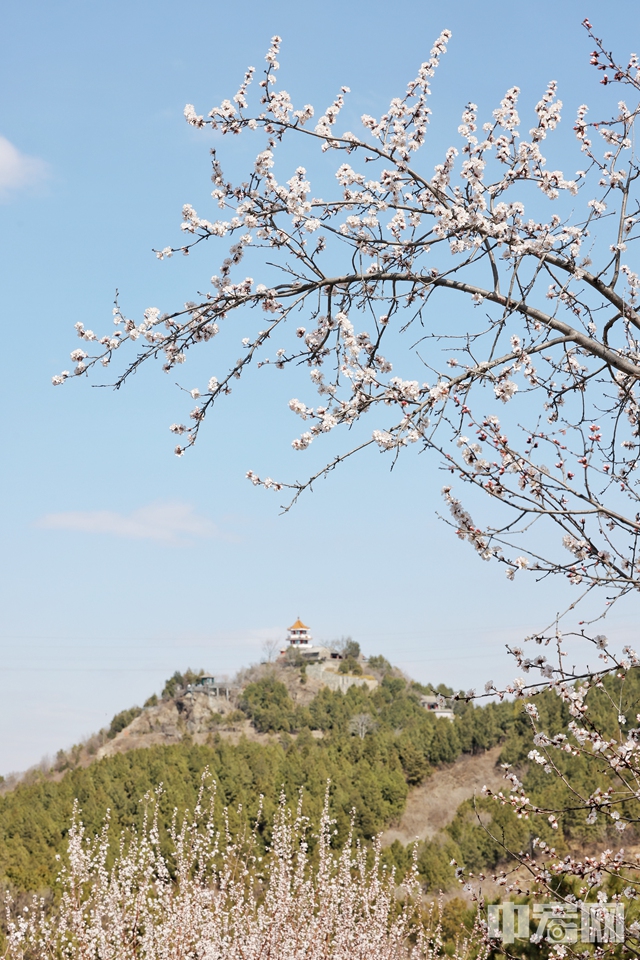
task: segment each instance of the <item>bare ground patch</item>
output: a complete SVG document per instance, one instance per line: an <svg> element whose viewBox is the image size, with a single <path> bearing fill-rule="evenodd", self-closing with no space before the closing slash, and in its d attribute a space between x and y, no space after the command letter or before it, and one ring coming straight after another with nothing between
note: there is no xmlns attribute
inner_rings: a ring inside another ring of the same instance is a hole
<svg viewBox="0 0 640 960"><path fill-rule="evenodd" d="M475 795L479 795L485 784L493 790L503 789L505 785L501 769L496 765L502 746L497 746L481 754L463 755L452 764L436 769L424 783L409 792L405 810L398 823L386 830L383 835L383 843L388 846L397 839L405 846L417 838L421 840L430 839L452 821L460 804Z"/></svg>

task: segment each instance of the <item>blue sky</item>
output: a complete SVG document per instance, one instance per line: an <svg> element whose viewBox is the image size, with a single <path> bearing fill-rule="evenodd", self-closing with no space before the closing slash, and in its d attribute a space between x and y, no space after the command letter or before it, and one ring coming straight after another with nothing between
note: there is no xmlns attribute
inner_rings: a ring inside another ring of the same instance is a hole
<svg viewBox="0 0 640 960"><path fill-rule="evenodd" d="M620 0L614 22L579 3L404 3L401 11L384 3L245 3L58 0L53 3L5 0L0 13L0 190L1 312L4 334L1 382L5 429L2 481L2 550L0 773L26 767L105 724L116 711L145 699L172 671L190 666L226 674L260 657L263 640L278 637L299 614L322 640L351 634L368 654L382 653L418 678L467 687L513 676L502 646L541 626L541 619L570 600L562 584L536 586L531 578L507 583L503 571L481 562L436 518L441 482L434 460L410 455L390 474L388 461L373 453L335 474L282 517L276 499L243 480L246 469L283 478L306 475L307 465L289 447L299 425L285 407L292 388L274 379L255 377L233 396L187 457L175 459L168 425L183 415L184 401L171 378L149 369L118 394L76 381L54 391L49 378L68 365L77 320L98 331L108 328L116 287L126 313L138 317L145 307L178 305L206 284L216 265L211 253L159 263L150 248L179 243L180 207L190 201L207 216L210 139L185 124L181 110L190 101L201 113L234 93L248 63L259 68L273 33L282 34L281 82L299 101L327 105L343 82L353 89L353 114L381 111L406 85L442 28L453 30L451 45L433 85L434 139L444 146L467 100L475 100L486 117L513 83L522 87L522 104L535 103L550 78L558 79L568 122L579 102L600 103L604 95L588 65L589 41L579 24L586 14L624 57L638 25L637 3ZM627 642L634 633L635 604L615 611L608 633ZM242 162L244 147L232 145L228 169Z"/></svg>

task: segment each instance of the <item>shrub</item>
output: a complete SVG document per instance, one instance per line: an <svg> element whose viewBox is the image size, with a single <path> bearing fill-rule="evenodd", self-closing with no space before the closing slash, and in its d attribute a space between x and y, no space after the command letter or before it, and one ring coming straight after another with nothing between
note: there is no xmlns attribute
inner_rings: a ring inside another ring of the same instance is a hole
<svg viewBox="0 0 640 960"><path fill-rule="evenodd" d="M360 656L361 652L360 646L358 642L350 638L347 638L344 647L343 653L345 658L349 658L356 659Z"/></svg>
<svg viewBox="0 0 640 960"><path fill-rule="evenodd" d="M362 667L360 663L352 657L348 657L341 661L338 669L341 674L351 674L361 676L363 673Z"/></svg>
<svg viewBox="0 0 640 960"><path fill-rule="evenodd" d="M180 690L190 684L194 683L204 672L203 668L196 672L188 668L184 674L177 671L166 681L162 693L162 699L172 699L178 694Z"/></svg>
<svg viewBox="0 0 640 960"><path fill-rule="evenodd" d="M122 711L114 716L111 722L107 735L108 739L113 739L116 735L124 729L138 716L142 713L141 708L136 706Z"/></svg>
<svg viewBox="0 0 640 960"><path fill-rule="evenodd" d="M377 656L370 657L368 661L368 667L373 670L380 671L385 674L393 672L393 668L390 662L382 655L375 655Z"/></svg>

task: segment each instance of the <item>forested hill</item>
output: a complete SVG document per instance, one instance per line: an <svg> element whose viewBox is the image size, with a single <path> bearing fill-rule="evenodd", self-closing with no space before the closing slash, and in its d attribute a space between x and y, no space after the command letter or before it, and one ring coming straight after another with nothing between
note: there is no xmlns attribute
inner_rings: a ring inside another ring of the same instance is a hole
<svg viewBox="0 0 640 960"><path fill-rule="evenodd" d="M357 835L369 840L403 812L409 787L424 780L436 766L455 760L462 752L484 750L504 740L513 724L513 704L490 705L482 709L459 703L457 720L437 719L420 705L420 695L425 689L387 671L374 691L354 685L344 694L322 687L305 706L293 700L285 683L271 673L245 686L237 705L207 736L206 743L195 743L187 732L181 742L127 751L66 771L56 779L36 772L0 798L0 878L20 889L39 889L52 885L58 868L56 854L63 854L74 798L78 800L89 832L97 832L109 808L114 831L134 826L141 819L141 797L162 782L165 790L160 806L167 824L174 809L193 808L203 771L208 768L217 783L221 802L230 808L234 824L254 818L261 793L265 797L264 817L267 824L282 787L293 802L304 787L306 808L312 817L319 812L328 779L339 841L346 837L353 809ZM225 737L225 725L237 725L239 716L263 734L256 740L241 735L236 743ZM133 710L128 719L133 720L140 711ZM120 714L114 728L123 724Z"/></svg>
<svg viewBox="0 0 640 960"><path fill-rule="evenodd" d="M374 691L353 685L345 694L323 688L298 703L275 671L245 684L237 701L213 725L204 742L196 742L187 730L179 742L120 752L56 774L36 771L0 798L0 881L15 891L38 890L55 887L60 855L63 859L74 800L78 800L89 835L97 833L109 809L113 836L140 824L145 792L164 785L160 801L161 829L167 831L175 807L179 815L194 807L204 771L217 783L219 807L227 806L233 831L255 821L261 794L265 799L259 827L259 841L268 846L273 810L282 789L293 804L302 788L306 814L317 819L329 780L332 814L336 819L336 845L347 839L352 815L356 836L367 841L401 816L409 790L438 776L439 766L497 746L500 762L513 764L533 801L551 810L570 806L563 781L529 760L533 734L521 701L487 704L457 703L455 720L439 719L424 709L419 700L425 689L388 670ZM471 869L493 868L504 855L504 844L512 850L524 850L534 835L549 836L560 853L587 841L596 844L608 841L608 823L587 824L581 812L564 815L554 833L545 820L525 821L491 799L479 797L473 803L464 802L443 832L420 846L419 865L426 889L444 888L452 881L451 858ZM631 670L626 678L622 702L620 691L593 690L601 729L615 731L618 720L616 702L633 718L640 701L640 670ZM561 699L549 691L535 699L543 726L552 736L566 729L570 717ZM606 770L600 783L582 757L559 752L556 764L589 793L598 785L606 786ZM137 709L115 718L111 733L122 737L142 717ZM401 871L409 864L410 852L397 841L384 853ZM243 733L244 725L253 732L252 738Z"/></svg>

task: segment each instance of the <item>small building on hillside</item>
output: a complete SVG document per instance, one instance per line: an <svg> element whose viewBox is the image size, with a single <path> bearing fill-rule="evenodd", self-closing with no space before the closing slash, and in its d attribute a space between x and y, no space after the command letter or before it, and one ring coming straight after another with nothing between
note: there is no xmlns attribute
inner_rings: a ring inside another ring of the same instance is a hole
<svg viewBox="0 0 640 960"><path fill-rule="evenodd" d="M187 686L187 693L205 693L212 697L229 699L232 692L232 688L227 682L217 681L214 675L204 674L196 679L194 683Z"/></svg>
<svg viewBox="0 0 640 960"><path fill-rule="evenodd" d="M437 696L429 695L422 695L420 699L421 706L429 712L434 714L438 718L445 718L454 721L455 715L452 709L440 705L440 701Z"/></svg>

